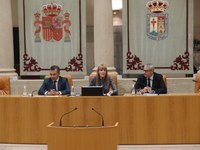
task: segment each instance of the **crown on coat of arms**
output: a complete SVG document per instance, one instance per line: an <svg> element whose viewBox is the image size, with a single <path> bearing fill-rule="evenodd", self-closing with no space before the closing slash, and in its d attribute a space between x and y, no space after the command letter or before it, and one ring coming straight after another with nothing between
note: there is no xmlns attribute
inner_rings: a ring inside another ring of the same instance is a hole
<svg viewBox="0 0 200 150"><path fill-rule="evenodd" d="M40 13L38 12L37 12L33 15L36 17L40 17Z"/></svg>
<svg viewBox="0 0 200 150"><path fill-rule="evenodd" d="M70 15L70 14L67 10L64 14L65 17L69 17Z"/></svg>
<svg viewBox="0 0 200 150"><path fill-rule="evenodd" d="M42 10L46 16L55 17L53 16L58 16L62 10L62 6L55 3L50 3L52 4L47 4L42 6Z"/></svg>
<svg viewBox="0 0 200 150"><path fill-rule="evenodd" d="M146 7L151 11L149 12L156 13L161 13L165 11L169 6L169 3L167 1L161 0L154 0L147 2Z"/></svg>

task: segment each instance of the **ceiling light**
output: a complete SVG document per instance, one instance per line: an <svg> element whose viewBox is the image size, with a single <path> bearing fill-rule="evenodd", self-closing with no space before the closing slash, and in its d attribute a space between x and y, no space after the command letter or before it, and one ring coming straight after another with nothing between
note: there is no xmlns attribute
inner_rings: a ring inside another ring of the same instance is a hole
<svg viewBox="0 0 200 150"><path fill-rule="evenodd" d="M112 0L112 10L118 10L122 9L122 0Z"/></svg>

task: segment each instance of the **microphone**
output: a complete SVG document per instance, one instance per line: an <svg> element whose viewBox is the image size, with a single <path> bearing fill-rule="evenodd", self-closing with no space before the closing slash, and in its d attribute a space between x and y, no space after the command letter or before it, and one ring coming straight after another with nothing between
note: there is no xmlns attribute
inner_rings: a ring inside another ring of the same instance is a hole
<svg viewBox="0 0 200 150"><path fill-rule="evenodd" d="M136 80L131 80L136 83L138 81Z"/></svg>
<svg viewBox="0 0 200 150"><path fill-rule="evenodd" d="M93 108L92 109L93 111L97 113L97 114L101 116L102 122L102 126L104 126L104 118L102 114L98 112Z"/></svg>
<svg viewBox="0 0 200 150"><path fill-rule="evenodd" d="M78 108L75 107L75 108L70 111L63 114L60 119L60 126L62 126L62 118L66 115L78 109Z"/></svg>
<svg viewBox="0 0 200 150"><path fill-rule="evenodd" d="M37 90L33 90L31 93L32 98L33 97L35 92L39 91Z"/></svg>
<svg viewBox="0 0 200 150"><path fill-rule="evenodd" d="M192 81L198 83L200 83L199 81L193 79Z"/></svg>
<svg viewBox="0 0 200 150"><path fill-rule="evenodd" d="M147 85L143 83L139 82L137 83L140 84L142 86L146 87ZM138 81L136 80L131 80L136 83ZM150 80L152 81L151 78Z"/></svg>
<svg viewBox="0 0 200 150"><path fill-rule="evenodd" d="M136 95L138 91L140 91L141 88L147 87L147 85L141 82L138 82L139 88L136 88L135 85L137 84L135 84L133 88L132 86L132 91L133 89L134 87L135 93ZM131 80L136 83L137 81L138 80ZM152 81L151 78L150 80ZM154 91L153 89L152 91ZM131 91L131 93L132 93L132 92ZM150 93L151 93L151 92L150 91Z"/></svg>

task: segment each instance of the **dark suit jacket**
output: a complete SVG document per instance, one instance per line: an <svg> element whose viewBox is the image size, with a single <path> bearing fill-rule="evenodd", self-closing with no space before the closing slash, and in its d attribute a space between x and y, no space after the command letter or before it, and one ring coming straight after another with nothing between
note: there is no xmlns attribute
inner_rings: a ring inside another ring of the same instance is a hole
<svg viewBox="0 0 200 150"><path fill-rule="evenodd" d="M167 92L167 88L163 80L163 79L162 75L154 72L152 87L152 91L153 90L156 92L154 93L161 94L166 94ZM138 76L137 81L135 85L135 89L142 89L147 86L147 80L145 76L143 75L145 74L142 74Z"/></svg>
<svg viewBox="0 0 200 150"><path fill-rule="evenodd" d="M59 90L62 94L63 95L70 94L70 89L69 84L67 78L66 78L59 76L58 87L58 92ZM47 78L45 79L44 80L44 81L38 92L39 95L44 95L46 91L51 91L49 90L53 89L53 80L52 82L51 78Z"/></svg>

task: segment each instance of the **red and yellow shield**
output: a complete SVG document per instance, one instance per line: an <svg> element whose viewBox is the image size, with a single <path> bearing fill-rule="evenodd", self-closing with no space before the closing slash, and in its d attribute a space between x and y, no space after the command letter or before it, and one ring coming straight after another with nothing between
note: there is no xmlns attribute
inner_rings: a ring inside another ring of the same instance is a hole
<svg viewBox="0 0 200 150"><path fill-rule="evenodd" d="M44 16L43 18L42 16L42 23L43 35L43 39L46 41L54 40L59 41L62 39L63 35L62 21L62 17L58 16L52 17L48 16Z"/></svg>

